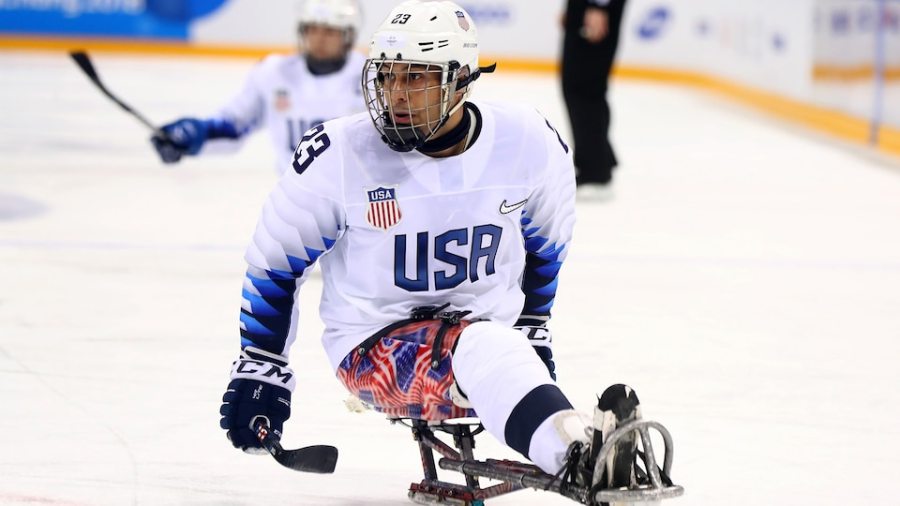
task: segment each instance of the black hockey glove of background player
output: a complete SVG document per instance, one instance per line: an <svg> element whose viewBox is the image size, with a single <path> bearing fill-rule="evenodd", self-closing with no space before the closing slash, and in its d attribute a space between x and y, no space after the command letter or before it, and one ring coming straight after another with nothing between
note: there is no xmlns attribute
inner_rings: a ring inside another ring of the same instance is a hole
<svg viewBox="0 0 900 506"><path fill-rule="evenodd" d="M260 453L265 452L256 436L255 425L259 420L265 421L272 432L281 437L284 422L290 417L291 392L295 382L293 371L289 368L285 357L249 346L242 350L240 358L233 363L230 382L223 397L223 403L220 410L221 417L220 426L227 431L227 437L235 447L250 453Z"/></svg>
<svg viewBox="0 0 900 506"><path fill-rule="evenodd" d="M556 382L555 364L553 360L552 347L552 335L550 331L546 326L546 321L544 319L522 315L513 327L525 334L533 348L538 355L547 367L552 379Z"/></svg>

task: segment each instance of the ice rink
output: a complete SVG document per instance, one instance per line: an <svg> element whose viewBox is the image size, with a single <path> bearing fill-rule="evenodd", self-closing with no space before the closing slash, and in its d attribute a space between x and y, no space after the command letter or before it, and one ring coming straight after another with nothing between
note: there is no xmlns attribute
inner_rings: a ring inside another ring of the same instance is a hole
<svg viewBox="0 0 900 506"><path fill-rule="evenodd" d="M580 202L576 239L562 277L552 325L561 388L585 411L608 383L628 382L640 393L645 417L665 423L675 438L674 478L687 492L670 505L900 505L896 484L900 446L900 161L778 123L759 113L695 90L619 80L612 90L615 141L621 160L613 202ZM373 413L352 413L319 345L318 275L303 287L301 333L291 355L299 380L284 440L286 448L326 442L341 448L334 476L304 475L280 468L271 458L248 456L231 448L218 424L220 400L236 353L244 251L263 200L275 179L268 137L259 134L236 155L191 159L175 167L162 167L148 141L149 131L102 96L63 54L0 52L0 434L0 504L55 506L404 505L409 483L422 479L417 450L407 430ZM239 88L252 61L154 58L97 54L93 59L107 86L156 122L212 113ZM555 76L505 73L502 68L478 82L475 99L531 101L569 137ZM565 505L573 502L530 489L491 502L487 505ZM475 451L479 457L515 456L485 435Z"/></svg>

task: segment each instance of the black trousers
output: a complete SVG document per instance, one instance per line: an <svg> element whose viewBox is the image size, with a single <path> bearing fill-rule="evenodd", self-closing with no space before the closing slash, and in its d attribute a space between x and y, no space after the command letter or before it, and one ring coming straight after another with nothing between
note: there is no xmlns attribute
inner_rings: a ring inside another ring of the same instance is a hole
<svg viewBox="0 0 900 506"><path fill-rule="evenodd" d="M591 44L580 35L586 5L586 0L569 0L566 12L565 29L562 58L562 88L573 135L574 163L578 171L577 184L590 183L608 184L612 179L613 171L618 162L609 139L610 109L607 100L608 79L616 53L625 0L613 0L608 7L609 23L609 34L599 43Z"/></svg>

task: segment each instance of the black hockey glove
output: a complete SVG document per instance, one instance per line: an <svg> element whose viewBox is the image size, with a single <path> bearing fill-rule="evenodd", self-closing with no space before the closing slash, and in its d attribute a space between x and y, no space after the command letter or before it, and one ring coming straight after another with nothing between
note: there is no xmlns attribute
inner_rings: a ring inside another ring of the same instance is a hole
<svg viewBox="0 0 900 506"><path fill-rule="evenodd" d="M227 431L227 435L233 446L250 453L261 453L265 452L256 436L254 425L260 419L266 422L272 432L281 437L284 422L290 417L290 407L291 395L295 382L293 371L288 367L286 358L254 347L246 347L241 353L240 358L233 363L230 382L223 397L223 403L220 410L221 417L220 426Z"/></svg>
<svg viewBox="0 0 900 506"><path fill-rule="evenodd" d="M521 318L514 327L525 334L535 351L547 367L551 377L555 381L556 377L552 351L552 335L549 329L544 326L543 322L535 321L532 322L525 318Z"/></svg>

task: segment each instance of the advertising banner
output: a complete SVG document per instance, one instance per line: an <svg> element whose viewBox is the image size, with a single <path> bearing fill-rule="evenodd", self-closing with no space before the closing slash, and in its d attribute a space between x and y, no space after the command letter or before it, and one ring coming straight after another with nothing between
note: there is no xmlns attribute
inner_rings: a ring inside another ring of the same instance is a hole
<svg viewBox="0 0 900 506"><path fill-rule="evenodd" d="M228 0L0 0L0 32L10 34L35 35L107 37L177 40L188 40L190 23L219 9Z"/></svg>

